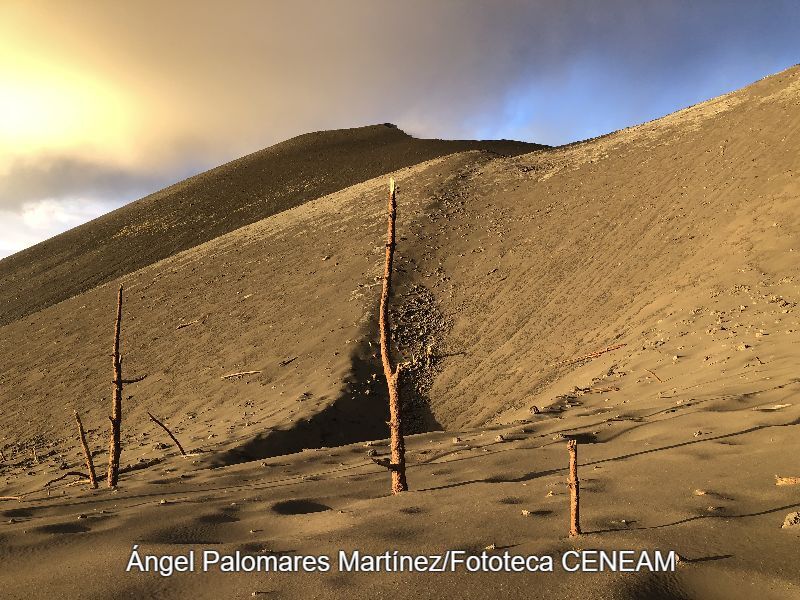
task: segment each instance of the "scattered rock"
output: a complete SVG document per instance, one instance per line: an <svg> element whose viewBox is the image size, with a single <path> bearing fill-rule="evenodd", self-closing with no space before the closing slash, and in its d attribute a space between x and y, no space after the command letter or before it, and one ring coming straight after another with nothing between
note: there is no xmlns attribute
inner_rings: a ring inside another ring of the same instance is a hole
<svg viewBox="0 0 800 600"><path fill-rule="evenodd" d="M485 550L490 551L495 550L496 548L496 544L493 543L485 547Z"/></svg>
<svg viewBox="0 0 800 600"><path fill-rule="evenodd" d="M502 434L498 434L495 438L495 441L498 442L502 442L506 441L506 439Z"/></svg>
<svg viewBox="0 0 800 600"><path fill-rule="evenodd" d="M461 443L462 441L463 440L459 437L453 437L452 439L452 443L455 444Z"/></svg>
<svg viewBox="0 0 800 600"><path fill-rule="evenodd" d="M531 515L531 511L526 509L522 509L521 511L521 515L525 517L527 517Z"/></svg>

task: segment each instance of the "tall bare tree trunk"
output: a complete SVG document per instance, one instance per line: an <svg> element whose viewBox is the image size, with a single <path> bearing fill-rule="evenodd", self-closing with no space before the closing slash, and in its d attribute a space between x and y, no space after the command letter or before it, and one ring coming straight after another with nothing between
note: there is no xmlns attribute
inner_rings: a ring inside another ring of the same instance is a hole
<svg viewBox="0 0 800 600"><path fill-rule="evenodd" d="M389 347L390 339L388 305L391 289L391 280L395 239L396 203L396 192L394 179L390 177L388 211L388 224L385 267L379 318L381 356L388 389L390 415L389 428L390 426L391 455L389 468L391 472L391 485L392 493L396 494L408 489L405 470L405 449L402 428L402 414L399 393L399 380L401 369L399 364L394 370L391 363Z"/></svg>
<svg viewBox="0 0 800 600"><path fill-rule="evenodd" d="M123 390L122 367L122 360L120 356L120 337L122 314L123 288L120 284L118 295L113 352L112 357L114 374L113 385L112 415L109 417L112 429L109 450L109 459L107 479L108 487L115 487L118 481L121 445L122 397Z"/></svg>
<svg viewBox="0 0 800 600"><path fill-rule="evenodd" d="M570 537L581 535L579 507L579 482L577 466L577 444L576 440L570 440L568 444L569 460L569 478L570 500Z"/></svg>
<svg viewBox="0 0 800 600"><path fill-rule="evenodd" d="M90 485L92 489L97 489L98 485L97 483L96 474L92 458L80 417L77 411L74 411L74 415L79 431L79 436L83 450L90 481Z"/></svg>

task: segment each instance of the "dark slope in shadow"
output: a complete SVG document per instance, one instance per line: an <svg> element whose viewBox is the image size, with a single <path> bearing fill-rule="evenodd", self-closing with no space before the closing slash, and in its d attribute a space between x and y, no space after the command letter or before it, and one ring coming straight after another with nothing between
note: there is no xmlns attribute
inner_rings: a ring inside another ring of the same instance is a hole
<svg viewBox="0 0 800 600"><path fill-rule="evenodd" d="M389 434L387 423L389 419L387 387L378 353L377 340L371 343L366 333L350 358L352 367L344 390L335 401L322 410L286 429L276 429L259 434L241 445L213 456L209 465L217 467L299 452L305 449L340 446L354 443L387 438ZM407 434L427 432L442 429L432 413L428 399L418 395L412 382L406 381L402 388L403 415L404 429ZM373 319L365 327L365 331L377 332L377 324ZM372 380L373 373L382 373L376 380Z"/></svg>

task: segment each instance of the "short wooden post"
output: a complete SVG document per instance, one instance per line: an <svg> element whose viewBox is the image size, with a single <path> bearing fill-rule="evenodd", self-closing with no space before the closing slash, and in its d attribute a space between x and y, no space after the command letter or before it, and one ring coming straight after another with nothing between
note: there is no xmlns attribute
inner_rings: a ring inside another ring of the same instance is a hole
<svg viewBox="0 0 800 600"><path fill-rule="evenodd" d="M570 490L570 537L581 535L579 507L579 482L577 464L577 444L576 440L570 440L568 444L569 460L569 481L568 485Z"/></svg>
<svg viewBox="0 0 800 600"><path fill-rule="evenodd" d="M85 458L86 466L89 474L90 486L93 489L97 489L98 486L96 478L96 474L90 450L87 441L84 429L81 420L77 411L74 411L74 416L78 427L79 435Z"/></svg>

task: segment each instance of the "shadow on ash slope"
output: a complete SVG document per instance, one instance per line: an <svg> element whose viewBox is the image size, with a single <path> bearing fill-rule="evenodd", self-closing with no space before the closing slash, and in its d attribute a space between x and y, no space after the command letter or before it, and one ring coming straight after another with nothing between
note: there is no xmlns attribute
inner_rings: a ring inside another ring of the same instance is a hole
<svg viewBox="0 0 800 600"><path fill-rule="evenodd" d="M434 222L449 205L442 200L465 191L453 192L453 181L463 176L463 168L448 172L437 181L415 182L420 188L410 206L401 207L407 219L397 227L399 240L392 282L393 288L390 304L391 349L394 364L404 363L401 379L401 401L403 405L403 430L407 434L441 431L443 427L431 410L430 390L448 355L443 352L442 343L452 326L452 320L443 313L433 290L420 281L430 279L439 282L444 276L440 269L428 270L421 265L431 250L424 247L426 221ZM369 311L361 318L358 340L349 356L350 368L341 391L333 402L318 412L296 422L290 427L267 431L213 457L212 465L221 466L298 452L310 448L325 448L388 437L388 395L380 356L378 316L382 276L377 274L372 283L361 285L355 295L368 298ZM460 159L465 161L483 163L492 158L487 154ZM408 217L413 210L423 216L420 222ZM374 271L383 272L383 259Z"/></svg>
<svg viewBox="0 0 800 600"><path fill-rule="evenodd" d="M362 340L350 354L351 373L337 399L324 409L286 429L277 429L258 435L239 446L216 455L212 464L221 466L298 452L305 449L337 446L387 437L389 415L386 381L382 374L377 318L368 316L364 319ZM442 430L431 411L428 393L438 370L441 358L433 353L434 344L447 332L448 322L438 309L433 294L422 285L412 283L404 293L395 295L396 307L391 310L390 319L395 360L405 364L401 381L401 398L403 406L403 428L406 435Z"/></svg>

